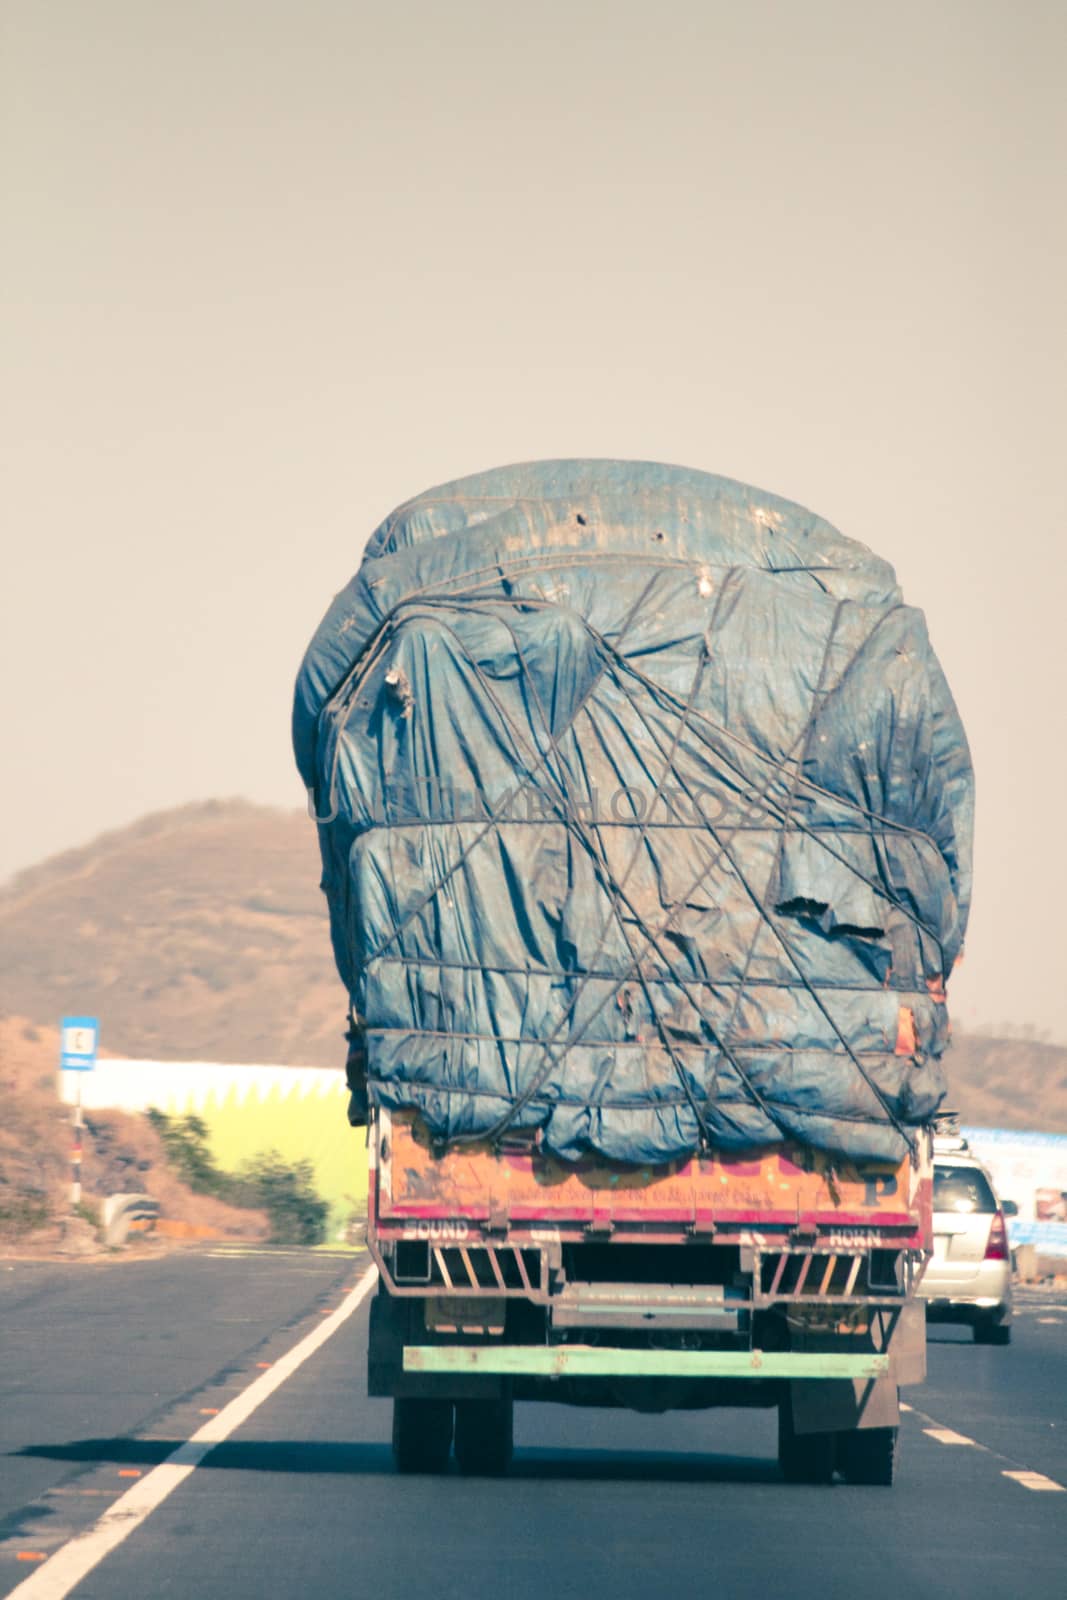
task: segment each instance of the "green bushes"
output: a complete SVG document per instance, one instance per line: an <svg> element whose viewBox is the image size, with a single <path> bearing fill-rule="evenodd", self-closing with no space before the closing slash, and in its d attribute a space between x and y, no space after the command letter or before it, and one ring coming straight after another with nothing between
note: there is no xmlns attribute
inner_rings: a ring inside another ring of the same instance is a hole
<svg viewBox="0 0 1067 1600"><path fill-rule="evenodd" d="M317 1193L314 1186L312 1163L307 1159L288 1164L276 1150L268 1150L260 1153L242 1167L235 1183L246 1186L255 1198L244 1202L266 1211L270 1217L273 1242L310 1245L321 1243L325 1239L328 1205Z"/></svg>
<svg viewBox="0 0 1067 1600"><path fill-rule="evenodd" d="M205 1121L192 1112L177 1118L151 1108L147 1117L162 1141L168 1160L192 1190L243 1208L265 1210L270 1220L272 1242L309 1245L324 1242L329 1205L315 1191L311 1161L286 1162L277 1150L262 1150L235 1173L223 1172L214 1162Z"/></svg>
<svg viewBox="0 0 1067 1600"><path fill-rule="evenodd" d="M180 1118L173 1118L153 1107L147 1111L148 1121L160 1138L169 1162L194 1192L209 1194L223 1199L222 1189L231 1179L216 1167L208 1142L208 1131L203 1119L191 1112Z"/></svg>

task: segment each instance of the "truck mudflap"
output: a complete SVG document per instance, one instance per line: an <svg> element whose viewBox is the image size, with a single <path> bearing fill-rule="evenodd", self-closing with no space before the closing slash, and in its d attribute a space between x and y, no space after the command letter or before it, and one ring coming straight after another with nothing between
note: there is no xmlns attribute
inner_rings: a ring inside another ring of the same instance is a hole
<svg viewBox="0 0 1067 1600"><path fill-rule="evenodd" d="M860 1429L895 1428L899 1422L899 1388L890 1376L881 1376L872 1381L856 1378L849 1382L818 1379L789 1383L789 1400L793 1433L800 1435L846 1433Z"/></svg>

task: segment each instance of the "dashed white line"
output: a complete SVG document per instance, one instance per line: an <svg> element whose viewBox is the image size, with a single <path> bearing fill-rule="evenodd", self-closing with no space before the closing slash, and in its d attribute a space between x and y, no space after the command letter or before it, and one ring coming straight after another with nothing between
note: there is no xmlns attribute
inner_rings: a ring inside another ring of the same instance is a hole
<svg viewBox="0 0 1067 1600"><path fill-rule="evenodd" d="M1036 1471L1012 1471L1008 1470L1001 1474L1007 1478L1015 1481L1025 1488L1037 1492L1065 1492L1064 1486Z"/></svg>
<svg viewBox="0 0 1067 1600"><path fill-rule="evenodd" d="M953 1446L964 1446L975 1447L977 1442L949 1428L927 1427L922 1431L942 1444Z"/></svg>
<svg viewBox="0 0 1067 1600"><path fill-rule="evenodd" d="M279 1359L165 1459L112 1504L90 1528L60 1547L49 1560L9 1593L8 1600L63 1600L73 1588L150 1515L201 1463L213 1448L231 1435L351 1317L376 1284L377 1270L371 1267L330 1315Z"/></svg>
<svg viewBox="0 0 1067 1600"><path fill-rule="evenodd" d="M954 1430L938 1425L935 1419L920 1410L915 1414L926 1424L921 1431L938 1442L946 1445L970 1447L997 1460L1011 1462L1011 1458ZM1045 1492L1065 1492L1065 1486L1037 1471L1023 1468L1017 1463L1001 1470L1003 1476L1030 1490ZM900 1410L915 1410L901 1405Z"/></svg>

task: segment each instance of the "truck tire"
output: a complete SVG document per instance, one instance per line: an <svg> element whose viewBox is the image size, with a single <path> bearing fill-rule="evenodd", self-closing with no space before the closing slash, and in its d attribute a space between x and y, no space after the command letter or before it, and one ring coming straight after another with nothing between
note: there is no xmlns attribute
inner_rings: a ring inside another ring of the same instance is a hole
<svg viewBox="0 0 1067 1600"><path fill-rule="evenodd" d="M778 1459L785 1481L796 1484L831 1484L833 1477L836 1453L836 1436L833 1432L798 1434L794 1431L790 1399L786 1396L778 1404Z"/></svg>
<svg viewBox="0 0 1067 1600"><path fill-rule="evenodd" d="M498 1476L507 1472L513 1453L513 1404L510 1398L460 1401L456 1403L455 1452L460 1469L465 1475L482 1476Z"/></svg>
<svg viewBox="0 0 1067 1600"><path fill-rule="evenodd" d="M893 1483L897 1452L898 1429L894 1427L876 1427L867 1429L857 1429L837 1434L837 1461L839 1470L847 1482L854 1485L889 1486Z"/></svg>
<svg viewBox="0 0 1067 1600"><path fill-rule="evenodd" d="M396 1397L393 1402L392 1446L394 1463L399 1473L439 1474L447 1469L452 1444L453 1428L453 1402L446 1400L426 1398Z"/></svg>
<svg viewBox="0 0 1067 1600"><path fill-rule="evenodd" d="M974 1343L998 1346L1008 1346L1011 1341L1011 1323L995 1323L988 1319L982 1318L974 1322L973 1331Z"/></svg>

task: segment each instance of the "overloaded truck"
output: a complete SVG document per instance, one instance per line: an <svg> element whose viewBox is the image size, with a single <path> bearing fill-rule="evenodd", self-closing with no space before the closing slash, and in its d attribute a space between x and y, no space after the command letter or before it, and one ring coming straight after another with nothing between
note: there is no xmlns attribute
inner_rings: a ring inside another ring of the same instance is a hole
<svg viewBox="0 0 1067 1600"><path fill-rule="evenodd" d="M781 1468L791 1482L892 1483L901 1387L925 1376L925 1326L917 1288L931 1248L931 1133L948 1037L945 984L961 950L969 899L973 782L965 735L919 611L905 605L888 564L794 503L710 474L648 463L561 460L498 469L437 488L398 508L371 537L356 577L337 597L312 640L297 681L293 743L318 827L334 951L349 998L349 1118L370 1140L369 1244L381 1275L370 1321L368 1392L394 1399L394 1458L403 1471L492 1473L508 1467L515 1400L637 1408L776 1407Z"/></svg>

